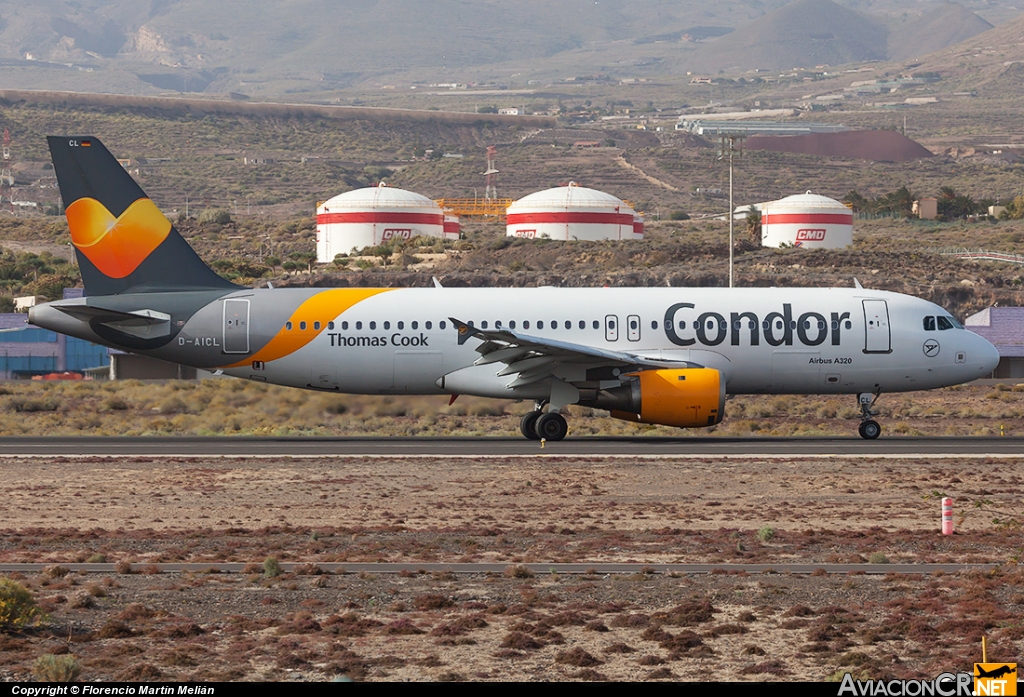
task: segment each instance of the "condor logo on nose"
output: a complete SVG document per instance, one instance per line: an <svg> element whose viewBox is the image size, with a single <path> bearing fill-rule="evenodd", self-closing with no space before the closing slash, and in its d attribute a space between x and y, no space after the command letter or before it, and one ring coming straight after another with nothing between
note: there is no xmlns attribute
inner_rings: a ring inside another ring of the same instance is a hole
<svg viewBox="0 0 1024 697"><path fill-rule="evenodd" d="M120 279L130 275L169 235L172 225L149 198L140 198L134 202L116 218L103 204L93 198L85 197L77 200L67 207L66 214L73 244L107 277Z"/></svg>

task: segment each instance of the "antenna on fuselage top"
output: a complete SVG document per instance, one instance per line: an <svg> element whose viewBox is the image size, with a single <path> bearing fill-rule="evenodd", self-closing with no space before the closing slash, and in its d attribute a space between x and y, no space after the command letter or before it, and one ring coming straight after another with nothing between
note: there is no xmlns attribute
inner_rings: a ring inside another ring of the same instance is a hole
<svg viewBox="0 0 1024 697"><path fill-rule="evenodd" d="M442 284L440 282L436 277L432 277L433 284L435 288L439 289L443 288Z"/></svg>
<svg viewBox="0 0 1024 697"><path fill-rule="evenodd" d="M862 285L856 277L853 278L854 284L856 289L863 289Z"/></svg>

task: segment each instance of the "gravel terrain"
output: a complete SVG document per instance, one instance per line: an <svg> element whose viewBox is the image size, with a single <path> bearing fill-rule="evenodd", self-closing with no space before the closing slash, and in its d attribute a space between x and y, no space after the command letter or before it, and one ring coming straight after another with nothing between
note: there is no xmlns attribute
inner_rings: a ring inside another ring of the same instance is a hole
<svg viewBox="0 0 1024 697"><path fill-rule="evenodd" d="M1017 660L1024 645L1024 573L1017 571L1023 462L1015 458L565 458L542 456L514 458L8 458L0 460L0 489L4 501L0 561L53 563L46 572L16 576L49 615L41 627L0 634L0 679L28 680L35 660L44 653L73 653L88 680L322 680L344 675L360 680L656 680L820 680L848 671L859 677L932 676L945 670L966 669L980 656L980 636L988 634L991 660ZM518 564L559 561L699 562L703 563L994 562L1004 565L995 573L846 575L716 574L700 576L531 574ZM317 561L494 562L508 564L504 574L323 574ZM246 574L157 573L153 562L250 561ZM939 535L939 496L956 498L957 535ZM113 575L69 572L59 564L86 561L121 562ZM267 576L266 559L309 563L295 573Z"/></svg>

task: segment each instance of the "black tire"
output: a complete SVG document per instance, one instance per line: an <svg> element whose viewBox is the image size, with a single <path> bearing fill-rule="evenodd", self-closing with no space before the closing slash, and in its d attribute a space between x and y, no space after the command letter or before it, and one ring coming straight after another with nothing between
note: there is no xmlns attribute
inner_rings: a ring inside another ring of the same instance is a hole
<svg viewBox="0 0 1024 697"><path fill-rule="evenodd" d="M567 421L559 413L545 413L537 420L535 428L538 437L544 439L552 441L560 441L566 437L568 430Z"/></svg>
<svg viewBox="0 0 1024 697"><path fill-rule="evenodd" d="M522 435L530 440L540 440L541 437L537 434L536 426L537 421L542 414L538 411L534 411L528 413L522 417L520 426Z"/></svg>
<svg viewBox="0 0 1024 697"><path fill-rule="evenodd" d="M880 435L882 430L879 424L873 420L869 420L861 423L859 430L860 436L865 439L872 440L877 439Z"/></svg>

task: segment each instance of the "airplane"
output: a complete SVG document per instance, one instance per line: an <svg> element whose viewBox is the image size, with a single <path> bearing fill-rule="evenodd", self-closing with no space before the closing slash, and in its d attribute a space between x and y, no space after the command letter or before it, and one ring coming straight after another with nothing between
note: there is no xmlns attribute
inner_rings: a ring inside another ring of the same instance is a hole
<svg viewBox="0 0 1024 697"><path fill-rule="evenodd" d="M573 404L609 411L613 417L633 422L689 428L713 426L724 419L727 394L857 394L861 437L872 440L882 433L873 407L882 393L932 389L970 381L991 374L1000 359L995 348L981 336L965 330L949 313L931 302L891 292L855 288L446 288L436 281L428 288L253 288L234 285L209 268L98 139L91 136L49 136L48 143L84 285L86 297L54 301L30 308L30 324L118 349L249 380L327 392L384 395L468 395L534 402L534 408L521 419L520 430L527 439L557 441L567 435L566 409Z"/></svg>

